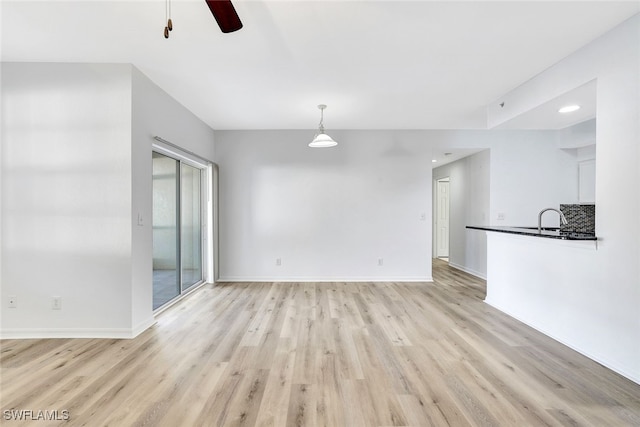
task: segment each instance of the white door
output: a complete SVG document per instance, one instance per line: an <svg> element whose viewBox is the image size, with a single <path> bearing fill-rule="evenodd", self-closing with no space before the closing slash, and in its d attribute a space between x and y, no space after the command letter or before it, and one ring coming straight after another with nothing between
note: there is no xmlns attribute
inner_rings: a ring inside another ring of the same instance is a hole
<svg viewBox="0 0 640 427"><path fill-rule="evenodd" d="M437 193L437 198L436 237L436 257L449 257L449 180L438 180L436 189Z"/></svg>

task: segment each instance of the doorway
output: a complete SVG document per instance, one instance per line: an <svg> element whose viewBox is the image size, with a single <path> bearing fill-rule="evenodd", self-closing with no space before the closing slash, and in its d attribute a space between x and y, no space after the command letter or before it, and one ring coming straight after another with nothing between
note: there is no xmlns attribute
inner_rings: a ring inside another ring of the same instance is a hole
<svg viewBox="0 0 640 427"><path fill-rule="evenodd" d="M206 166L188 162L163 153L152 151L153 173L153 309L155 310L165 305L193 287L204 282L204 230L206 204L203 191L206 174Z"/></svg>
<svg viewBox="0 0 640 427"><path fill-rule="evenodd" d="M449 177L436 180L436 199L435 197L436 209L435 225L436 233L436 257L447 261L449 260L450 212L450 181Z"/></svg>

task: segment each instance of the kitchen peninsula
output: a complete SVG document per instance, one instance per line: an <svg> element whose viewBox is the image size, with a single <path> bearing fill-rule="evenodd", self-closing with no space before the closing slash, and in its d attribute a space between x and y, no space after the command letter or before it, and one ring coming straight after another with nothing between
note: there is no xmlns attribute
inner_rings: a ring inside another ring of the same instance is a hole
<svg viewBox="0 0 640 427"><path fill-rule="evenodd" d="M534 227L467 226L468 232L487 232L487 293L485 302L511 316L597 361L603 360L588 350L596 342L607 341L607 333L600 318L601 307L598 303L604 295L601 287L585 286L599 276L597 238L594 234L566 232L556 228L544 228L540 231Z"/></svg>
<svg viewBox="0 0 640 427"><path fill-rule="evenodd" d="M555 239L582 241L597 241L597 237L593 233L589 233L570 231L564 231L558 227L544 227L539 231L537 227L521 227L499 226L467 226L466 229L471 229L489 231L527 236Z"/></svg>

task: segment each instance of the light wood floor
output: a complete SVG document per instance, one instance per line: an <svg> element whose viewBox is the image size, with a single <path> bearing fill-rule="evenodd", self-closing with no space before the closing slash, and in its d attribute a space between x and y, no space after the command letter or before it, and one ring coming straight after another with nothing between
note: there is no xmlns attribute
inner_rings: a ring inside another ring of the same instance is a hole
<svg viewBox="0 0 640 427"><path fill-rule="evenodd" d="M2 341L0 409L68 410L71 418L69 422L33 422L24 425L123 426L216 426L220 425L297 426L520 426L640 426L640 387L484 304L485 284L436 260L433 283L225 283L206 286L160 315L157 324L134 340L71 339ZM22 425L2 419L2 425Z"/></svg>

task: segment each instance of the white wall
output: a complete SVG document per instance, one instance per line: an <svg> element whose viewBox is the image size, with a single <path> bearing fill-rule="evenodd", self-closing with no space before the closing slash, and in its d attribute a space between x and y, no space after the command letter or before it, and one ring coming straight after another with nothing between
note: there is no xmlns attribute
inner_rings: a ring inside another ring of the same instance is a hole
<svg viewBox="0 0 640 427"><path fill-rule="evenodd" d="M448 134L454 131L427 131L427 135L436 140L439 146L487 148L488 150L434 169L433 179L451 176L450 192L451 196L450 265L482 278L486 278L486 241L484 232L466 229L466 225L537 226L537 215L540 210L547 207L559 208L560 203L576 203L578 199L578 166L576 154L557 147L561 131L539 130L492 130L488 131L455 131L456 141L450 141ZM542 219L545 226L559 226L559 217L549 214Z"/></svg>
<svg viewBox="0 0 640 427"><path fill-rule="evenodd" d="M566 149L580 149L584 147L595 147L596 141L596 119L594 118L558 131L557 135L558 139L558 147Z"/></svg>
<svg viewBox="0 0 640 427"><path fill-rule="evenodd" d="M220 167L221 280L431 280L431 149L420 132L360 131L331 131L330 135L340 143L337 147L328 149L313 149L306 146L314 134L310 131L216 131L216 159ZM276 258L281 258L281 266L276 265ZM383 258L383 266L378 265L378 258Z"/></svg>
<svg viewBox="0 0 640 427"><path fill-rule="evenodd" d="M543 208L577 201L577 167L575 157L557 147L556 131L468 131L427 130L421 131L332 131L341 142L335 149L313 150L305 146L313 131L216 131L216 157L221 169L221 280L329 280L333 279L410 280L429 277L432 248L431 152L435 148L492 149L462 162L451 185L452 202L451 259L455 266L482 277L486 275L486 247L483 233L464 229L466 225L495 223L505 225L536 225L538 212ZM417 220L424 211L428 215L427 224ZM559 219L548 216L547 225L557 224ZM505 220L497 222L497 212L505 213ZM377 266L377 258L384 258L384 267ZM391 259L387 244L397 252ZM276 258L281 258L282 266L276 266Z"/></svg>
<svg viewBox="0 0 640 427"><path fill-rule="evenodd" d="M131 92L130 65L22 64L2 63L2 147L3 151L2 166L2 336L117 335L129 333L131 326ZM51 296L62 296L62 310L52 310ZM7 309L7 300L10 295L18 296L17 308Z"/></svg>
<svg viewBox="0 0 640 427"><path fill-rule="evenodd" d="M628 377L640 383L640 261L640 151L638 142L640 137L640 37L640 15L636 15L606 35L596 40L529 81L504 97L506 106L518 106L518 110L489 111L490 120L497 124L587 82L597 78L596 174L596 233L599 237L598 249L589 260L590 275L566 274L586 268L583 257L567 250L561 262L550 264L562 270L557 285L565 292L578 296L566 310L572 315L564 321L550 324L544 320L550 315L543 305L527 322ZM509 313L516 307L506 305L501 308ZM504 271L503 274L517 274L517 271Z"/></svg>
<svg viewBox="0 0 640 427"><path fill-rule="evenodd" d="M152 323L151 146L153 134L163 136L205 157L213 158L213 131L130 65L84 64L2 63L2 224L0 298L2 307L0 333L2 337L132 337ZM51 296L62 296L62 310L51 310ZM6 308L8 296L18 297L17 309ZM138 213L143 214L143 226L137 226Z"/></svg>
<svg viewBox="0 0 640 427"><path fill-rule="evenodd" d="M490 149L490 206L489 225L537 225L537 214L542 208L556 206L562 203L571 203L577 201L577 165L575 156L557 147L558 131L544 130L436 130L424 132L423 139L441 151L446 148L479 149ZM558 224L558 219L550 216L544 220L547 225ZM504 220L498 220L498 213L504 213Z"/></svg>
<svg viewBox="0 0 640 427"><path fill-rule="evenodd" d="M537 226L538 214L543 208L552 207L558 209L560 203L578 203L578 169L575 155L557 147L557 131L516 131L517 137L495 139L491 144L491 159L490 224L501 226ZM543 226L559 226L559 217L550 213L543 217ZM503 214L503 219L499 219L499 214ZM504 131L490 131L499 133Z"/></svg>
<svg viewBox="0 0 640 427"><path fill-rule="evenodd" d="M153 137L158 136L206 159L214 159L214 131L150 80L136 68L132 68L132 125L131 129L132 149L132 193L133 197L131 215L136 224L138 213L145 219L144 226L134 226L132 262L133 268L132 293L133 305L133 324L136 331L142 330L147 321L152 315L152 263L153 255L152 212L152 143L156 142ZM212 271L210 271L208 280L212 280ZM211 245L210 237L207 244Z"/></svg>

